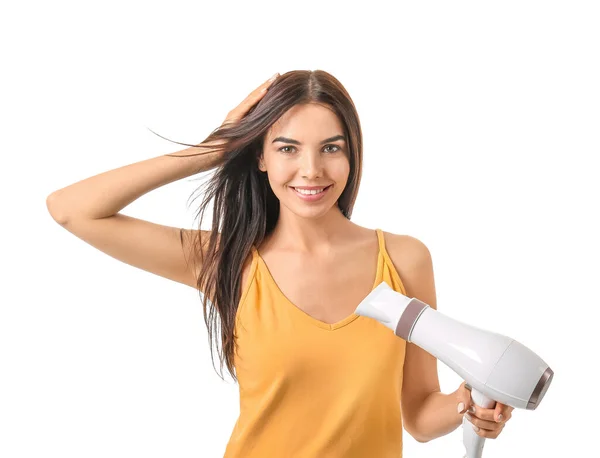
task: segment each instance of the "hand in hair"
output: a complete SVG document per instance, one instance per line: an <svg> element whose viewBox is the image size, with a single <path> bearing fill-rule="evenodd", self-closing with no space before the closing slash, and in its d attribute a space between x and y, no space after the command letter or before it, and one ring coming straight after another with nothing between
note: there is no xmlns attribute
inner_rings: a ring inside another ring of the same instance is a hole
<svg viewBox="0 0 600 458"><path fill-rule="evenodd" d="M225 120L220 127L216 129L201 143L197 146L210 148L209 153L216 153L220 159L225 151L229 137L220 130L224 127L238 123L242 118L248 114L249 110L259 102L266 93L269 87L280 74L276 72L270 79L263 83L253 91L235 108L228 113Z"/></svg>
<svg viewBox="0 0 600 458"><path fill-rule="evenodd" d="M253 91L235 108L228 113L223 125L237 122L245 116L252 106L259 102L266 93L268 88L275 80L279 75L279 73L275 73L270 79L263 83Z"/></svg>

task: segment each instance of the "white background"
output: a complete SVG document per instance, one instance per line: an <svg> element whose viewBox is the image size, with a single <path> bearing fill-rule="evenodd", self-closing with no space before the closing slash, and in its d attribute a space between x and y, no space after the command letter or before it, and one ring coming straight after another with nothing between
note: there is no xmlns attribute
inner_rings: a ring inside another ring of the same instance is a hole
<svg viewBox="0 0 600 458"><path fill-rule="evenodd" d="M222 381L213 365L199 298L193 289L121 263L81 241L57 224L47 212L46 197L53 191L98 173L184 148L152 134L149 129L177 142L196 143L205 138L248 93L276 72L319 68L335 75L349 91L359 111L364 137L364 175L352 219L359 225L420 238L433 255L439 311L467 323L513 337L543 357L556 373L549 391L537 411L516 410L498 439L487 441L483 456L590 456L597 450L596 365L599 261L598 168L600 113L600 17L596 1L414 2L392 5L388 2L151 2L117 1L96 2L6 2L0 12L3 69L1 73L2 227L2 295L0 299L0 456L4 458L39 457L221 457L238 414L238 388L228 376ZM199 183L196 176L159 188L126 207L121 213L172 226L193 227L195 207L186 204ZM404 457L462 457L461 429L423 445L404 433ZM443 364L438 364L442 392L453 392L462 381Z"/></svg>

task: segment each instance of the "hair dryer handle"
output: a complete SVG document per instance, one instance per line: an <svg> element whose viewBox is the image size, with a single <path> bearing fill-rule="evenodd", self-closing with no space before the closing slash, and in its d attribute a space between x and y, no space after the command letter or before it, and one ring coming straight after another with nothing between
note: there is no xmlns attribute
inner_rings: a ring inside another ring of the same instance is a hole
<svg viewBox="0 0 600 458"><path fill-rule="evenodd" d="M462 425L463 429L463 444L465 447L466 452L464 458L481 458L484 444L485 444L485 438L477 435L472 424L468 421L466 416L464 416ZM472 388L471 391L471 399L473 403L480 407L491 409L495 407L496 401L487 397L477 390Z"/></svg>

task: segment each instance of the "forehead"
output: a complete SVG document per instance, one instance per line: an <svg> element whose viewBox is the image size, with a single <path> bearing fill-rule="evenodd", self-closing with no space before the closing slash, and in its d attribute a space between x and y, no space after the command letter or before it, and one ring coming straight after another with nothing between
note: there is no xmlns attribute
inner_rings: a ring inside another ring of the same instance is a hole
<svg viewBox="0 0 600 458"><path fill-rule="evenodd" d="M301 141L320 141L325 138L337 134L344 134L343 125L337 116L331 109L319 104L309 103L310 104L295 105L282 115L269 129L266 136L267 140L274 138L280 135L292 138Z"/></svg>

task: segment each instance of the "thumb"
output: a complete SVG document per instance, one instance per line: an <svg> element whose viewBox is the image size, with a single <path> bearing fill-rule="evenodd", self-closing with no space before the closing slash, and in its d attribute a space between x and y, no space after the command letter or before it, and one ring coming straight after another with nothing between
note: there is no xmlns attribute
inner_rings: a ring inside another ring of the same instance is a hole
<svg viewBox="0 0 600 458"><path fill-rule="evenodd" d="M458 401L457 410L459 414L463 414L470 408L471 404L471 395L470 390L466 382L463 382L457 390L456 395Z"/></svg>

